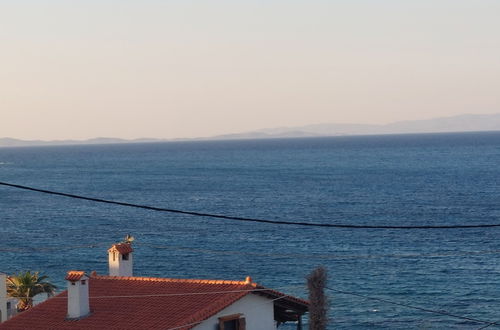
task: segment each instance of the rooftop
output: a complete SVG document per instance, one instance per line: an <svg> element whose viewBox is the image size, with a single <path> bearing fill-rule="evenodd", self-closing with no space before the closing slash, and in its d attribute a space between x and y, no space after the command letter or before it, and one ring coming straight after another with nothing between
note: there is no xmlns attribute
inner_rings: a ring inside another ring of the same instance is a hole
<svg viewBox="0 0 500 330"><path fill-rule="evenodd" d="M68 275L64 278L68 281L70 281L74 282L79 280L86 274L82 271L70 271L66 274Z"/></svg>
<svg viewBox="0 0 500 330"><path fill-rule="evenodd" d="M113 244L111 247L108 251L111 252L116 250L117 251L121 254L123 255L126 254L133 252L133 249L131 244L129 243L116 243L118 244Z"/></svg>
<svg viewBox="0 0 500 330"><path fill-rule="evenodd" d="M212 316L248 294L258 294L272 299L281 298L275 301L275 314L283 321L294 320L294 315L287 314L290 309L303 313L307 311L308 302L298 298L291 297L277 291L265 288L254 283L248 278L244 281L156 278L146 277L129 277L101 276L91 273L89 281L90 315L77 321L66 319L67 307L67 290L46 301L0 325L0 329L160 329L168 329L172 328L185 329L190 329L202 321ZM83 272L72 271L68 273L69 280L83 276Z"/></svg>

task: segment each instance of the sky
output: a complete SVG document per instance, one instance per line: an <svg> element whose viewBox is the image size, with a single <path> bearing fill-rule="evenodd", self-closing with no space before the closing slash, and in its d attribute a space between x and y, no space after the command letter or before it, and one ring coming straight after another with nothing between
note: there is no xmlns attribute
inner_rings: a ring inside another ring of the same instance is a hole
<svg viewBox="0 0 500 330"><path fill-rule="evenodd" d="M0 136L27 139L84 139L98 137L141 138L187 138L250 131L255 129L325 123L352 123L375 124L467 114L500 113L500 1L496 0L286 0L176 1L162 0L120 1L102 0L44 1L0 0Z"/></svg>

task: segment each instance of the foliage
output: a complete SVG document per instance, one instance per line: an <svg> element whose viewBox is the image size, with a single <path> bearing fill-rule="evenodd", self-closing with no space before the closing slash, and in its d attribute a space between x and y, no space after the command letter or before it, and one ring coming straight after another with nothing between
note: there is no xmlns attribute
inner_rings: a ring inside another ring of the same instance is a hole
<svg viewBox="0 0 500 330"><path fill-rule="evenodd" d="M19 274L10 276L7 279L7 292L8 296L17 298L19 301L17 305L18 311L22 311L27 310L33 307L33 297L41 293L46 293L49 297L54 295L57 287L51 283L47 281L48 277L46 276L40 276L38 272L31 273L29 270L25 272L20 272Z"/></svg>

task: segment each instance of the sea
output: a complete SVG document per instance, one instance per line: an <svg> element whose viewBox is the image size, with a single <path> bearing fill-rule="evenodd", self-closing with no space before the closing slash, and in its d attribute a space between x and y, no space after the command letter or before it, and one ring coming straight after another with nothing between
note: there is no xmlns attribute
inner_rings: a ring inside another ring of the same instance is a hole
<svg viewBox="0 0 500 330"><path fill-rule="evenodd" d="M329 329L479 329L500 320L500 227L445 229L378 229L311 227L248 222L154 211L87 201L0 186L0 272L11 274L27 270L40 271L63 290L66 270L83 270L107 274L107 248L130 233L134 238L134 271L136 276L240 280L248 276L261 285L307 299L306 277L315 267L322 266L328 270ZM281 221L380 226L422 226L500 224L500 132L420 134L252 140L169 142L156 143L0 148L0 181L71 194L178 210ZM295 329L297 325L291 324L279 329Z"/></svg>

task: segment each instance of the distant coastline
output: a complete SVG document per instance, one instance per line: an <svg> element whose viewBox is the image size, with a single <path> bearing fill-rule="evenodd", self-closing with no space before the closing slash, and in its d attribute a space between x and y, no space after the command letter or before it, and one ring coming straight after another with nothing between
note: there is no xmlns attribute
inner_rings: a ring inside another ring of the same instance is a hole
<svg viewBox="0 0 500 330"><path fill-rule="evenodd" d="M12 138L0 138L0 147L11 147L34 146L50 146L77 145L85 145L108 144L131 143L163 142L169 140L156 139L142 138L138 139L134 139L106 138L95 138L84 140L53 140L49 141L37 140L24 140Z"/></svg>
<svg viewBox="0 0 500 330"><path fill-rule="evenodd" d="M208 137L167 139L147 138L132 139L110 138L102 137L83 140L54 140L50 141L36 140L24 140L7 137L0 138L0 147L46 146L67 145L85 145L108 144L137 143L186 141L221 140L260 139L285 138L316 137L370 135L403 134L434 133L500 131L500 113L498 114L470 115L464 115L413 121L403 121L380 125L354 124L321 124L292 127L271 128L239 133L219 135Z"/></svg>

